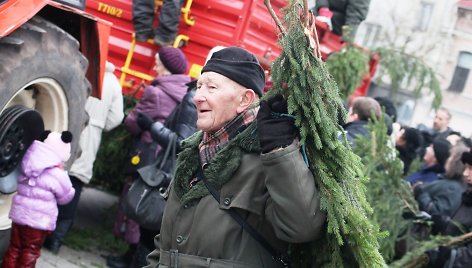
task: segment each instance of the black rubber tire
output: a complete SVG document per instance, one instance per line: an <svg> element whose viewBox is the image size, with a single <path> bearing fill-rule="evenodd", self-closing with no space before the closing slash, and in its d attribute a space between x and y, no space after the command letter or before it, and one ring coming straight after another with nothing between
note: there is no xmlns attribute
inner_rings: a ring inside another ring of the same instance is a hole
<svg viewBox="0 0 472 268"><path fill-rule="evenodd" d="M67 100L68 109L62 109L67 111L68 126L64 127L73 133L74 137L72 145L72 156L77 149L78 140L86 118L84 109L86 100L90 93L90 85L85 76L89 61L79 52L79 42L68 33L43 18L36 16L8 36L0 39L0 108L2 112L8 106L10 101L18 92L32 81L42 78L54 79L60 86ZM47 130L49 125L53 125L47 119L54 120L54 116L47 115L49 108L45 107L46 103L41 104L36 98L36 110L41 114ZM67 166L74 160L71 156ZM61 131L66 129L50 129L56 131Z"/></svg>

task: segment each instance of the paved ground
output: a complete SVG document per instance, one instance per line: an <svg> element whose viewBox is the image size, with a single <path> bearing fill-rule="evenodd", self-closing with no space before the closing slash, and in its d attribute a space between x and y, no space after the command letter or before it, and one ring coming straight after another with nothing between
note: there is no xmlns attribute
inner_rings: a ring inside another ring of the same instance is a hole
<svg viewBox="0 0 472 268"><path fill-rule="evenodd" d="M100 267L106 267L105 260L101 255L109 253L99 252L90 252L74 250L66 246L62 246L57 256L46 250L42 250L41 255L36 266L38 268L49 268L56 267L67 268ZM84 188L82 193L74 226L79 227L89 227L101 222L104 218L104 212L110 209L113 205L117 203L117 197L93 188Z"/></svg>

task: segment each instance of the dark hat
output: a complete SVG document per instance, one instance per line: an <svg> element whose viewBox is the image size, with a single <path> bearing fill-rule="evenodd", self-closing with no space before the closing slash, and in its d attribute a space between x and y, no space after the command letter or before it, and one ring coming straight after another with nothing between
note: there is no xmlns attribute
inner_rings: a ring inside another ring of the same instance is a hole
<svg viewBox="0 0 472 268"><path fill-rule="evenodd" d="M394 104L389 98L385 97L381 97L377 96L378 97L374 97L374 98L380 105L384 110L385 108L385 113L389 115L394 123L395 122L396 122L397 117L397 113L396 108Z"/></svg>
<svg viewBox="0 0 472 268"><path fill-rule="evenodd" d="M410 150L416 151L419 147L423 146L423 138L421 132L415 128L405 127L403 137L406 142L408 147L412 149Z"/></svg>
<svg viewBox="0 0 472 268"><path fill-rule="evenodd" d="M201 73L213 71L220 74L236 82L245 87L253 90L257 95L262 96L265 83L265 76L263 68L260 65L255 55L241 48L235 47L228 47L214 53L211 58L202 69Z"/></svg>
<svg viewBox="0 0 472 268"><path fill-rule="evenodd" d="M182 51L178 48L170 47L161 47L159 51L158 52L160 61L161 61L165 68L171 72L173 74L182 74L186 72L187 68L187 60L185 56Z"/></svg>
<svg viewBox="0 0 472 268"><path fill-rule="evenodd" d="M465 164L467 164L472 165L472 150L467 151L469 152L463 152L461 157L461 161Z"/></svg>
<svg viewBox="0 0 472 268"><path fill-rule="evenodd" d="M451 144L448 141L444 139L435 139L433 142L433 149L435 156L435 157L440 165L444 167L444 165L446 161L450 154L450 148Z"/></svg>

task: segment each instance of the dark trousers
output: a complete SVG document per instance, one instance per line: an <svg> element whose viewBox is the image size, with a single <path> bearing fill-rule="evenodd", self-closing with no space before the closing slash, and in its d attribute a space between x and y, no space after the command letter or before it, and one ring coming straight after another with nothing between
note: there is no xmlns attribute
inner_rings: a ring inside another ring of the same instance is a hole
<svg viewBox="0 0 472 268"><path fill-rule="evenodd" d="M132 0L132 18L135 32L146 35L152 36L153 31L152 26L154 15L155 4L154 0Z"/></svg>
<svg viewBox="0 0 472 268"><path fill-rule="evenodd" d="M0 231L0 263L1 265L1 260L3 260L3 256L4 256L6 251L8 248L10 240L11 234L11 226L9 229L1 230Z"/></svg>
<svg viewBox="0 0 472 268"><path fill-rule="evenodd" d="M51 235L48 239L57 241L62 244L66 235L72 225L78 205L80 197L83 187L84 183L74 176L70 176L70 178L72 185L75 190L75 194L72 200L68 204L64 205L58 205L58 216L56 224L56 229Z"/></svg>
<svg viewBox="0 0 472 268"><path fill-rule="evenodd" d="M26 268L34 268L37 260L40 255L40 251L43 243L50 231L39 230L28 226L13 223L12 226L10 244L3 259L2 268L15 268L19 267Z"/></svg>
<svg viewBox="0 0 472 268"><path fill-rule="evenodd" d="M166 41L170 41L174 40L178 32L178 24L179 24L181 8L185 0L164 0L163 5L160 11L159 20L159 26L155 31L155 35L159 35L161 40ZM154 0L133 0L132 10L133 8L133 20L134 28L136 33L142 33L146 34L152 31L152 24L154 17L154 8L155 10Z"/></svg>
<svg viewBox="0 0 472 268"><path fill-rule="evenodd" d="M131 263L129 268L134 268L143 267L147 265L146 257L150 253L156 248L154 244L154 238L158 233L159 235L159 231L157 231L146 229L140 226L139 228L140 234L140 238L139 243L133 257L132 263Z"/></svg>
<svg viewBox="0 0 472 268"><path fill-rule="evenodd" d="M160 12L159 25L154 34L160 36L160 39L164 41L169 42L174 40L178 32L178 26L180 18L181 7L185 0L164 0L162 8Z"/></svg>

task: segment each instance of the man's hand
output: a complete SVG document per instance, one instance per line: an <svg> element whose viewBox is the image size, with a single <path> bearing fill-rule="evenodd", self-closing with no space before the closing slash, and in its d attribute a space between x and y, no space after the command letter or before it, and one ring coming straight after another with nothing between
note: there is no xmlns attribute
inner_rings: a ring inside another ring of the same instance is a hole
<svg viewBox="0 0 472 268"><path fill-rule="evenodd" d="M138 113L137 118L137 123L141 129L145 131L149 131L153 123L153 120L148 116L142 113Z"/></svg>
<svg viewBox="0 0 472 268"><path fill-rule="evenodd" d="M284 99L282 95L278 94L265 101L261 101L259 111L257 117L257 131L262 151L262 153L267 153L275 149L285 147L291 144L295 137L295 131L294 120L288 113L286 100Z"/></svg>
<svg viewBox="0 0 472 268"><path fill-rule="evenodd" d="M450 219L448 216L436 214L433 214L431 218L432 222L433 222L431 232L434 235L436 235L444 232L445 231L450 220Z"/></svg>

